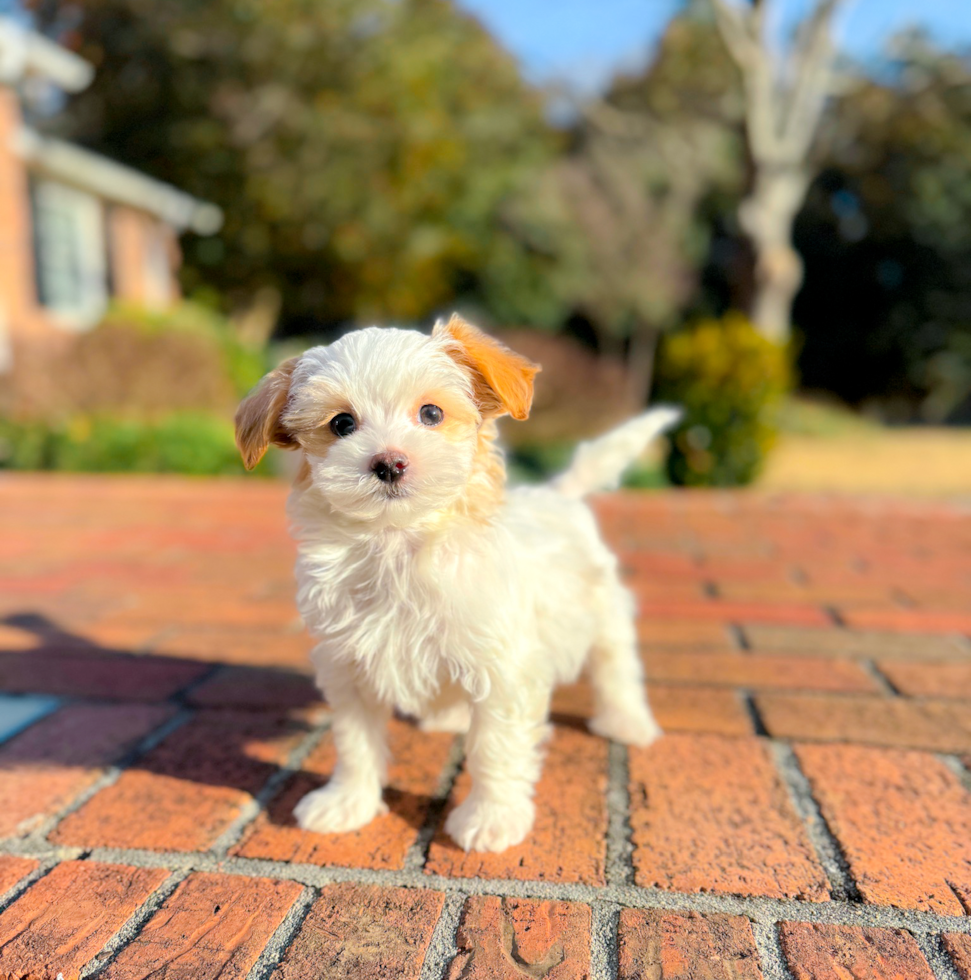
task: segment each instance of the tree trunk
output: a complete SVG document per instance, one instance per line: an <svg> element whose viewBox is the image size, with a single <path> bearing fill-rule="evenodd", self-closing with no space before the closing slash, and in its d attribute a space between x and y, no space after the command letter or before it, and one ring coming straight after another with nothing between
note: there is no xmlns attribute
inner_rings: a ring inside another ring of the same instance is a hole
<svg viewBox="0 0 971 980"><path fill-rule="evenodd" d="M739 211L741 224L751 240L755 251L755 289L751 312L753 324L762 335L776 343L785 344L790 337L792 306L803 280L803 262L791 244L793 223L804 200L808 185L806 173L798 166L778 166L759 168L752 193L742 204Z"/></svg>
<svg viewBox="0 0 971 980"><path fill-rule="evenodd" d="M642 325L631 334L627 358L628 390L632 403L638 406L647 405L652 389L656 351L659 333L656 329Z"/></svg>

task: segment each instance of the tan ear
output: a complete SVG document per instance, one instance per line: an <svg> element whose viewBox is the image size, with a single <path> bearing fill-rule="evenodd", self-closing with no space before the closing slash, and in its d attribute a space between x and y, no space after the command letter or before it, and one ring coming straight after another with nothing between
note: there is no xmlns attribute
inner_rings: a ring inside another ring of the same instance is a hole
<svg viewBox="0 0 971 980"><path fill-rule="evenodd" d="M528 418L533 396L533 379L541 368L503 345L466 321L457 314L453 314L447 323L439 321L433 329L432 337L443 342L448 355L471 371L475 396L481 415L486 418L499 416L507 413L519 421Z"/></svg>
<svg viewBox="0 0 971 980"><path fill-rule="evenodd" d="M251 469L257 465L265 453L270 443L286 448L292 448L295 444L292 438L280 425L280 418L286 406L292 374L299 357L293 357L282 363L263 378L239 406L235 419L236 442L247 470Z"/></svg>

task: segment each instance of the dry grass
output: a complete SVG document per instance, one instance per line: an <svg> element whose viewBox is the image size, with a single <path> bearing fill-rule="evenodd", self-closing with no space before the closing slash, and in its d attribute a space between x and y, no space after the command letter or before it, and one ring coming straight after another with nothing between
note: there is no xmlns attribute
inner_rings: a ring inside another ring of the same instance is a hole
<svg viewBox="0 0 971 980"><path fill-rule="evenodd" d="M764 489L903 494L925 496L971 496L971 429L920 427L896 428L884 427L841 409L800 401L788 411L783 433L758 484Z"/></svg>

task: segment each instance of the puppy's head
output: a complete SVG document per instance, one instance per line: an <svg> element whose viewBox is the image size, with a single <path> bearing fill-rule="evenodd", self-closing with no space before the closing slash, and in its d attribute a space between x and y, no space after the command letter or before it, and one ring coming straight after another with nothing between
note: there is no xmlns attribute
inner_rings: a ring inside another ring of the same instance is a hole
<svg viewBox="0 0 971 980"><path fill-rule="evenodd" d="M507 413L518 420L528 418L537 367L455 315L446 323L438 323L430 337L414 331L372 328L356 331L327 346L316 347L284 363L265 377L241 405L236 418L236 439L247 468L257 465L270 443L305 451L311 483L337 512L358 520L376 520L391 526L406 526L459 500L473 475L482 422Z"/></svg>

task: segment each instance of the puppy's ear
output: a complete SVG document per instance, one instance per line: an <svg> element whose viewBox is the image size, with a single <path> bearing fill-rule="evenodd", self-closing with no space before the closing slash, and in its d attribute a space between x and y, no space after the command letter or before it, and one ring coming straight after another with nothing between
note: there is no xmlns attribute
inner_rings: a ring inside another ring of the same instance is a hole
<svg viewBox="0 0 971 980"><path fill-rule="evenodd" d="M434 326L432 338L443 342L447 354L457 362L471 371L475 398L482 416L488 418L499 416L507 413L519 421L528 418L533 396L533 379L541 368L476 328L454 313L446 324L440 321Z"/></svg>
<svg viewBox="0 0 971 980"><path fill-rule="evenodd" d="M259 463L271 442L284 448L293 448L295 444L292 438L280 425L280 419L287 402L292 374L299 357L292 357L265 376L239 406L235 419L236 442L246 468L251 469Z"/></svg>

